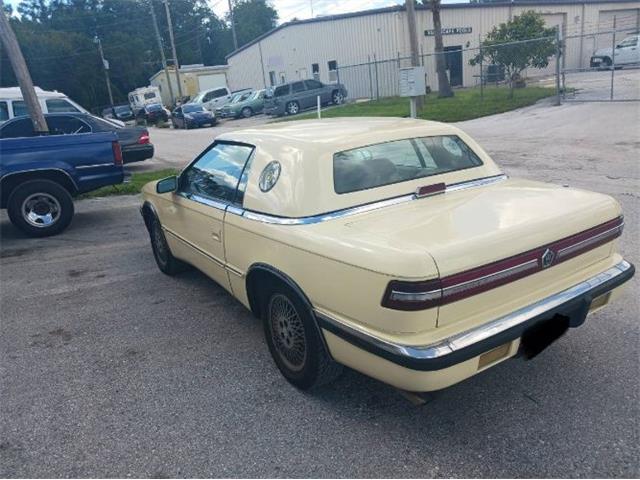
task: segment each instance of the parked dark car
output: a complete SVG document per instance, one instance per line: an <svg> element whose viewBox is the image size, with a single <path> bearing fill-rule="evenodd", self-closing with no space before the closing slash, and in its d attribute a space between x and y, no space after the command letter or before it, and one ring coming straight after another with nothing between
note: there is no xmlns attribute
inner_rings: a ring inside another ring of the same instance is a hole
<svg viewBox="0 0 640 480"><path fill-rule="evenodd" d="M89 114L81 113L61 113L57 114L44 114L51 134L58 135L81 133L115 132L121 145L124 163L128 163L140 161L153 157L154 153L154 147L150 142L149 132L145 127L131 126L123 127L108 120L99 118ZM6 122L0 126L0 138L35 137L32 121L27 117L18 117Z"/></svg>
<svg viewBox="0 0 640 480"><path fill-rule="evenodd" d="M64 230L71 222L74 213L73 196L105 186L122 183L124 176L122 153L116 132L83 133L68 135L44 135L28 137L0 139L0 208L6 208L11 222L28 235L38 237L54 235ZM6 126L17 127L14 121L3 124L3 130Z"/></svg>
<svg viewBox="0 0 640 480"><path fill-rule="evenodd" d="M102 117L109 119L116 119L122 121L122 122L133 121L135 120L135 116L133 111L129 105L125 104L126 105L118 105L104 109L102 113Z"/></svg>
<svg viewBox="0 0 640 480"><path fill-rule="evenodd" d="M162 121L166 122L169 120L169 116L167 112L161 104L157 103L155 104L150 104L139 110L136 115L136 120L145 121L149 124L154 124L158 123Z"/></svg>
<svg viewBox="0 0 640 480"><path fill-rule="evenodd" d="M347 89L341 84L325 84L314 79L308 79L291 82L276 86L269 89L265 97L264 112L269 115L281 115L285 114L294 115L305 109L315 107L317 103L317 96L321 96L321 104L326 105L332 103L337 105L343 103L347 95Z"/></svg>
<svg viewBox="0 0 640 480"><path fill-rule="evenodd" d="M217 122L216 116L212 112L205 110L203 106L198 104L185 104L175 109L172 113L171 118L174 128L188 128L209 127L214 126Z"/></svg>

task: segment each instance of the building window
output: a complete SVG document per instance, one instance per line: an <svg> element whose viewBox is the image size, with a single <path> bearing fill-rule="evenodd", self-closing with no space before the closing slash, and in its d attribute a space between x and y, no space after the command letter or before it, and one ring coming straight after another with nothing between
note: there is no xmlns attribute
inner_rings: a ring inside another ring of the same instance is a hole
<svg viewBox="0 0 640 480"><path fill-rule="evenodd" d="M313 79L318 80L320 80L320 76L319 65L318 63L314 63L313 65L312 63L312 75Z"/></svg>
<svg viewBox="0 0 640 480"><path fill-rule="evenodd" d="M330 82L336 82L337 80L337 61L335 60L330 60L332 61L328 61L329 79Z"/></svg>
<svg viewBox="0 0 640 480"><path fill-rule="evenodd" d="M276 72L274 71L269 71L269 81L271 86L275 86L276 82Z"/></svg>
<svg viewBox="0 0 640 480"><path fill-rule="evenodd" d="M282 84L286 83L286 77L285 72L280 72L279 77L280 75L280 83Z"/></svg>

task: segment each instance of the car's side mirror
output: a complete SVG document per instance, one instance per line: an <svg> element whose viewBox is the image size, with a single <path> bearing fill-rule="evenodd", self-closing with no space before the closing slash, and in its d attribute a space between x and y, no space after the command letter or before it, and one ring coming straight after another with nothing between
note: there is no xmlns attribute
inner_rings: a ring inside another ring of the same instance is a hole
<svg viewBox="0 0 640 480"><path fill-rule="evenodd" d="M156 193L161 194L176 191L178 183L178 176L172 176L159 180L156 185Z"/></svg>

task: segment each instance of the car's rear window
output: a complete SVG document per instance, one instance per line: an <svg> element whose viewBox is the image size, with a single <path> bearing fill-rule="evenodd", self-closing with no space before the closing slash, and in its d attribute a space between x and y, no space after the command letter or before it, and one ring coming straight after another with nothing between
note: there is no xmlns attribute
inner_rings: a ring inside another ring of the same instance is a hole
<svg viewBox="0 0 640 480"><path fill-rule="evenodd" d="M343 194L387 185L483 165L481 159L456 135L414 138L375 144L336 153L333 158L334 186L336 193Z"/></svg>

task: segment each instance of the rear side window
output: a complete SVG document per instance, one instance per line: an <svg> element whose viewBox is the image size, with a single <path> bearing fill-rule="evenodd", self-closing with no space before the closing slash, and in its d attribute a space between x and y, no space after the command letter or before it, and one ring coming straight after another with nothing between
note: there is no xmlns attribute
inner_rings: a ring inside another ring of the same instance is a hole
<svg viewBox="0 0 640 480"><path fill-rule="evenodd" d="M277 97L284 96L289 94L290 86L291 85L283 85L275 88L274 92L274 96Z"/></svg>
<svg viewBox="0 0 640 480"><path fill-rule="evenodd" d="M91 128L84 122L79 119L72 116L63 116L51 116L46 119L49 127L50 134L57 135L87 133L91 133Z"/></svg>
<svg viewBox="0 0 640 480"><path fill-rule="evenodd" d="M212 92L212 98L219 98L227 95L227 93L228 93L226 89L219 89Z"/></svg>
<svg viewBox="0 0 640 480"><path fill-rule="evenodd" d="M247 145L223 143L217 143L205 153L180 176L180 192L188 195L198 195L203 197L228 203L237 202L236 191L246 163L253 151L253 147Z"/></svg>
<svg viewBox="0 0 640 480"><path fill-rule="evenodd" d="M7 102L2 101L1 103L0 101L0 121L5 121L9 119L8 106Z"/></svg>
<svg viewBox="0 0 640 480"><path fill-rule="evenodd" d="M79 110L68 101L64 99L50 99L46 101L47 111L50 113L79 112Z"/></svg>
<svg viewBox="0 0 640 480"><path fill-rule="evenodd" d="M294 82L292 85L292 91L295 93L304 91L305 89L304 85L302 81L298 82Z"/></svg>
<svg viewBox="0 0 640 480"><path fill-rule="evenodd" d="M333 159L334 187L337 194L353 192L469 168L480 166L482 162L476 154L456 135L415 138L382 143L336 153Z"/></svg>
<svg viewBox="0 0 640 480"><path fill-rule="evenodd" d="M25 101L20 100L22 101L13 101L12 103L13 115L15 117L24 116L28 116L28 112Z"/></svg>
<svg viewBox="0 0 640 480"><path fill-rule="evenodd" d="M34 136L34 131L33 124L30 118L22 118L17 120L16 120L5 123L0 130L0 138L12 138L29 137Z"/></svg>

